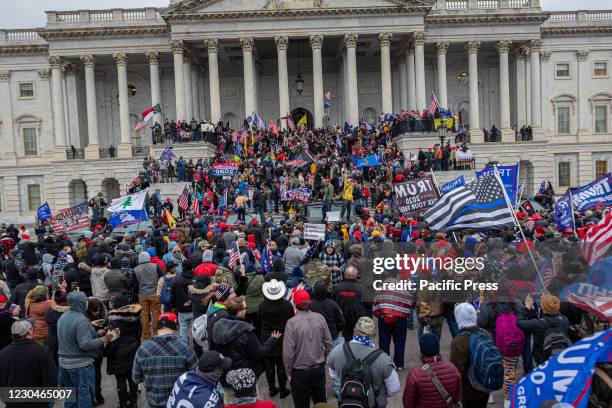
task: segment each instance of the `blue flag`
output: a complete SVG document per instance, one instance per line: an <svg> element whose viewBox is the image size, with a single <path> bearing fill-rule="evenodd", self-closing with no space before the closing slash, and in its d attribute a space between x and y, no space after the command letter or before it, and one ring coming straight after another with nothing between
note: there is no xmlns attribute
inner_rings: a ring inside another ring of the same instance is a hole
<svg viewBox="0 0 612 408"><path fill-rule="evenodd" d="M161 160L168 160L174 158L175 156L172 149L168 147L167 146L161 154L160 157Z"/></svg>
<svg viewBox="0 0 612 408"><path fill-rule="evenodd" d="M368 167L374 167L383 164L383 163L376 154L373 154L368 156L361 159L355 158L355 165L357 168Z"/></svg>
<svg viewBox="0 0 612 408"><path fill-rule="evenodd" d="M261 118L255 113L253 113L253 121L255 125L256 125L258 129L264 129L266 128L265 124Z"/></svg>
<svg viewBox="0 0 612 408"><path fill-rule="evenodd" d="M608 329L583 339L552 357L518 382L513 389L511 399L511 408L539 408L542 402L549 400L568 403L576 408L586 408L589 404L593 372L597 363L610 361L612 354L612 329Z"/></svg>
<svg viewBox="0 0 612 408"><path fill-rule="evenodd" d="M488 167L480 171L475 172L477 178L479 179L488 174L493 173L495 168L497 168L498 173L505 188L507 194L511 203L515 203L517 195L518 185L519 166L520 165L516 164L511 166L502 166Z"/></svg>
<svg viewBox="0 0 612 408"><path fill-rule="evenodd" d="M573 205L577 210L582 212L598 205L612 205L612 173L608 173L608 174L584 186L571 190Z"/></svg>
<svg viewBox="0 0 612 408"><path fill-rule="evenodd" d="M544 194L546 189L546 182L547 181L543 180L540 185L539 192L540 194Z"/></svg>
<svg viewBox="0 0 612 408"><path fill-rule="evenodd" d="M345 121L344 124L343 130L347 133L350 133L351 131L351 127L349 123L347 122L349 121Z"/></svg>
<svg viewBox="0 0 612 408"><path fill-rule="evenodd" d="M440 189L442 194L445 194L461 186L465 185L465 180L463 175L461 175L461 176L443 185L442 185Z"/></svg>
<svg viewBox="0 0 612 408"><path fill-rule="evenodd" d="M51 218L52 216L51 210L47 202L46 202L37 208L37 217L39 221L44 221Z"/></svg>
<svg viewBox="0 0 612 408"><path fill-rule="evenodd" d="M110 225L114 228L123 227L130 225L136 224L140 222L148 220L148 215L145 209L116 212L113 213L109 220Z"/></svg>
<svg viewBox="0 0 612 408"><path fill-rule="evenodd" d="M563 230L570 228L575 229L574 221L572 214L572 206L569 194L565 194L565 195L558 199L554 207L554 211L553 218L556 225L558 229Z"/></svg>
<svg viewBox="0 0 612 408"><path fill-rule="evenodd" d="M394 122L395 118L396 117L392 114L389 113L385 114L383 120L386 122Z"/></svg>

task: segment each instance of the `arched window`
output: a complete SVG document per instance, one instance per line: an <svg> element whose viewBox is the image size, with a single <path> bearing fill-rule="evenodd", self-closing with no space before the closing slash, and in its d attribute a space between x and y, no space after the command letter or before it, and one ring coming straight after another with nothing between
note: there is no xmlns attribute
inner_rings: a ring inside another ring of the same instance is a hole
<svg viewBox="0 0 612 408"><path fill-rule="evenodd" d="M363 118L369 122L372 123L378 123L378 119L376 110L371 107L367 107L363 112Z"/></svg>
<svg viewBox="0 0 612 408"><path fill-rule="evenodd" d="M21 147L20 152L27 157L40 156L40 138L42 119L32 115L22 115L15 120L17 130L21 143Z"/></svg>
<svg viewBox="0 0 612 408"><path fill-rule="evenodd" d="M574 123L575 108L576 104L576 99L573 95L567 94L562 94L552 99L553 111L553 115L555 119L555 129L557 135L570 135L576 133L576 127Z"/></svg>
<svg viewBox="0 0 612 408"><path fill-rule="evenodd" d="M236 129L239 125L237 122L237 117L234 113L230 112L229 112L223 115L223 121L225 124L229 123L229 128Z"/></svg>

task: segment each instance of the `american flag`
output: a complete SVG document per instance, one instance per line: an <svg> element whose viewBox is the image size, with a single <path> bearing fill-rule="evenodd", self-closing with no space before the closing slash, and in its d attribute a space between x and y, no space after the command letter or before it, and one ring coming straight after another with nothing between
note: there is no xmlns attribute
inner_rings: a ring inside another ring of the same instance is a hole
<svg viewBox="0 0 612 408"><path fill-rule="evenodd" d="M179 198L179 200L178 205L181 210L186 211L188 207L189 206L188 201L189 190L187 186L185 186L183 191Z"/></svg>
<svg viewBox="0 0 612 408"><path fill-rule="evenodd" d="M160 113L161 112L161 108L159 103L154 106L142 112L141 117L135 128L135 131L138 131L146 127L148 122L153 118L154 114Z"/></svg>
<svg viewBox="0 0 612 408"><path fill-rule="evenodd" d="M238 244L235 240L234 244L234 248L230 251L230 255L229 264L230 269L233 269L240 260L240 251L238 245Z"/></svg>
<svg viewBox="0 0 612 408"><path fill-rule="evenodd" d="M434 93L432 91L432 96L431 101L429 107L429 113L432 117L435 114L439 104L438 105L438 101Z"/></svg>
<svg viewBox="0 0 612 408"><path fill-rule="evenodd" d="M89 208L86 202L83 203L79 204L72 207L60 210L51 218L50 225L51 228L54 233L63 233L77 230L83 228L89 227Z"/></svg>
<svg viewBox="0 0 612 408"><path fill-rule="evenodd" d="M594 264L603 257L612 245L612 211L609 211L599 223L588 231L584 240L581 244L580 253L590 266Z"/></svg>
<svg viewBox="0 0 612 408"><path fill-rule="evenodd" d="M296 128L295 124L292 119L290 115L287 115L287 124L289 128L292 132L296 130Z"/></svg>
<svg viewBox="0 0 612 408"><path fill-rule="evenodd" d="M567 296L568 301L583 310L601 317L609 321L612 321L612 297L608 296L582 296L570 292Z"/></svg>
<svg viewBox="0 0 612 408"><path fill-rule="evenodd" d="M200 209L200 202L199 202L197 190L194 192L193 199L193 205L194 213L196 218L200 218L201 214Z"/></svg>

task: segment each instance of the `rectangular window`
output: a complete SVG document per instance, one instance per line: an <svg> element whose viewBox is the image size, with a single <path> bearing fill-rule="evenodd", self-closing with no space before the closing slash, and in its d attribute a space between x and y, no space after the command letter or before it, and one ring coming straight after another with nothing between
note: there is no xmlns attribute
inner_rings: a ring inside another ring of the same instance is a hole
<svg viewBox="0 0 612 408"><path fill-rule="evenodd" d="M570 78L570 64L568 63L557 63L555 66L555 75L557 79L566 79Z"/></svg>
<svg viewBox="0 0 612 408"><path fill-rule="evenodd" d="M562 187L569 187L571 184L571 163L569 162L559 162L558 165L558 174L559 186Z"/></svg>
<svg viewBox="0 0 612 408"><path fill-rule="evenodd" d="M24 150L25 156L34 156L38 155L37 140L37 128L24 128L23 130Z"/></svg>
<svg viewBox="0 0 612 408"><path fill-rule="evenodd" d="M557 107L557 125L559 134L570 134L570 107Z"/></svg>
<svg viewBox="0 0 612 408"><path fill-rule="evenodd" d="M39 184L29 184L27 186L28 208L28 212L35 212L42 203L41 189Z"/></svg>
<svg viewBox="0 0 612 408"><path fill-rule="evenodd" d="M19 97L22 98L33 98L34 96L34 84L31 82L21 82L23 83L19 83Z"/></svg>
<svg viewBox="0 0 612 408"><path fill-rule="evenodd" d="M608 106L595 106L595 133L607 133L607 128L608 110Z"/></svg>
<svg viewBox="0 0 612 408"><path fill-rule="evenodd" d="M596 78L606 78L608 75L608 65L606 61L595 61L593 65L593 76Z"/></svg>
<svg viewBox="0 0 612 408"><path fill-rule="evenodd" d="M595 178L597 179L608 174L608 162L605 160L597 160L595 163Z"/></svg>

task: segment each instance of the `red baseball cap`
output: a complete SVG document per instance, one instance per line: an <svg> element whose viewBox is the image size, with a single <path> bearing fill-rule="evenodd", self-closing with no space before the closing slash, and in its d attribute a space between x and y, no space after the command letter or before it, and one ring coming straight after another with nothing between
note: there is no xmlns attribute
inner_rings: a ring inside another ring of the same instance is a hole
<svg viewBox="0 0 612 408"><path fill-rule="evenodd" d="M310 300L311 302L310 296L307 291L306 291L302 289L299 289L294 292L293 297L294 304L299 308L300 307L305 307L310 305Z"/></svg>
<svg viewBox="0 0 612 408"><path fill-rule="evenodd" d="M6 296L4 294L0 294L0 303L6 303L8 300Z"/></svg>
<svg viewBox="0 0 612 408"><path fill-rule="evenodd" d="M166 319L171 321L175 322L177 321L177 317L176 314L169 312L167 312L160 315L158 320Z"/></svg>

